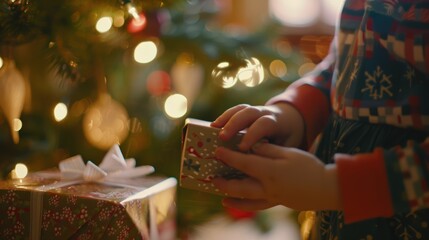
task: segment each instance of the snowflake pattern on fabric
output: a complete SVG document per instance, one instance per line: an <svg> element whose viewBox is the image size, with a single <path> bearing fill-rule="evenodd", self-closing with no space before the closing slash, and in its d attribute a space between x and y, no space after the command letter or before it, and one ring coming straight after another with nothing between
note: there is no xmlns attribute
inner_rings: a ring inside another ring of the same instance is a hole
<svg viewBox="0 0 429 240"><path fill-rule="evenodd" d="M413 212L399 216L394 217L390 224L393 228L395 232L396 235L401 239L406 240L423 239L423 235L420 229L419 228L427 229L428 227L428 223L429 219L423 220L423 221Z"/></svg>
<svg viewBox="0 0 429 240"><path fill-rule="evenodd" d="M406 73L405 71L404 78L409 82L409 86L411 87L413 83L413 81L416 77L415 69L411 68L408 64L407 68Z"/></svg>
<svg viewBox="0 0 429 240"><path fill-rule="evenodd" d="M393 96L393 94L390 89L391 89L393 85L391 79L392 75L386 75L383 71L380 66L377 66L376 70L374 70L371 74L367 71L365 71L365 77L366 75L365 83L365 87L360 91L363 93L367 92L368 95L375 100L383 99L385 97L385 93L386 94L390 96Z"/></svg>

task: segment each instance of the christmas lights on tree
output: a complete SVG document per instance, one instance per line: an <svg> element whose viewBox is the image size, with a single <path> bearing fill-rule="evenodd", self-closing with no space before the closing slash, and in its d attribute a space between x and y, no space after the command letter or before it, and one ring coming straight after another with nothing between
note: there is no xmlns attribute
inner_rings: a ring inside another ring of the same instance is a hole
<svg viewBox="0 0 429 240"><path fill-rule="evenodd" d="M3 171L0 175L5 179L18 163L24 163L30 172L56 166L59 161L76 154L83 154L85 159L100 159L105 150L116 144L121 144L126 155L134 156L139 163L154 165L158 173L177 177L179 171L181 131L184 117L190 116L211 121L226 108L240 102L261 104L269 97L282 90L287 84L298 76L298 67L307 61L282 40L275 38L279 27L275 22L254 33L240 36L232 36L217 28L213 21L217 11L216 1L206 0L187 1L167 0L143 1L94 0L90 1L77 0L63 1L39 0L1 0L0 8L0 166ZM182 223L191 225L199 221L210 212L219 211L222 206L211 197L184 190L178 193L179 217L183 218ZM192 194L197 194L202 211L181 210L194 206Z"/></svg>

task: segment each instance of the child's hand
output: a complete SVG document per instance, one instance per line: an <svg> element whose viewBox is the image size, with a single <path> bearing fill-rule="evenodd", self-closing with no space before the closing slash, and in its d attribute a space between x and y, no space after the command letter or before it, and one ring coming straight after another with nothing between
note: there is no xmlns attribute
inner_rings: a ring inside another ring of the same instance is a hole
<svg viewBox="0 0 429 240"><path fill-rule="evenodd" d="M228 165L241 171L250 176L241 180L236 180L214 179L213 182L220 190L228 194L231 198L224 199L223 204L229 207L245 210L259 210L271 207L280 204L298 210L328 210L341 209L338 190L335 165L324 165L313 155L298 149L283 147L267 143L261 143L255 145L252 149L255 154L248 154L230 150L225 148L218 148L216 151L216 157Z"/></svg>
<svg viewBox="0 0 429 240"><path fill-rule="evenodd" d="M259 141L260 139L267 138L276 144L294 147L298 147L302 143L304 134L304 125L303 120L299 112L292 106L286 103L279 103L279 104L268 106L252 106L244 104L238 105L227 110L214 121L211 125L214 127L223 128L219 135L220 138L225 141L229 139L240 131L246 129L247 131L239 145L240 150L244 151L248 151L252 145Z"/></svg>

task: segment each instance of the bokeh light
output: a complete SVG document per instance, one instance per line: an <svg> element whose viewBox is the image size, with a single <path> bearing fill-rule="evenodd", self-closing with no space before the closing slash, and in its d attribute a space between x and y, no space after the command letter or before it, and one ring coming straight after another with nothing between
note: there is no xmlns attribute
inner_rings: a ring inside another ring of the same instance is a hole
<svg viewBox="0 0 429 240"><path fill-rule="evenodd" d="M303 64L299 67L298 73L301 77L313 70L316 66L316 64L312 62L308 62Z"/></svg>
<svg viewBox="0 0 429 240"><path fill-rule="evenodd" d="M167 115L173 118L179 118L183 116L187 113L187 101L186 97L180 94L173 94L167 98L164 105L164 109Z"/></svg>
<svg viewBox="0 0 429 240"><path fill-rule="evenodd" d="M136 18L132 18L127 27L127 29L130 33L134 33L138 32L142 30L146 27L147 23L147 21L146 16L142 13Z"/></svg>
<svg viewBox="0 0 429 240"><path fill-rule="evenodd" d="M4 67L3 66L3 60L0 56L0 68Z"/></svg>
<svg viewBox="0 0 429 240"><path fill-rule="evenodd" d="M113 26L114 26L118 28L123 26L125 22L124 12L122 10L118 10L112 15L114 16L113 19Z"/></svg>
<svg viewBox="0 0 429 240"><path fill-rule="evenodd" d="M60 102L54 108L53 114L54 114L55 121L59 122L65 119L68 113L68 109L66 105L65 104Z"/></svg>
<svg viewBox="0 0 429 240"><path fill-rule="evenodd" d="M113 20L112 17L108 16L104 16L106 17L101 17L97 22L95 27L98 32L103 33L104 33L110 30L113 24Z"/></svg>
<svg viewBox="0 0 429 240"><path fill-rule="evenodd" d="M110 97L109 95L105 94L100 96L98 100L89 107L86 111L82 122L84 135L90 144L100 149L109 149L114 144L120 144L127 138L129 131L129 118L128 113L124 106Z"/></svg>
<svg viewBox="0 0 429 240"><path fill-rule="evenodd" d="M290 42L286 40L280 40L282 41L278 41L275 46L277 51L284 56L287 57L291 55L292 52L293 54L293 48Z"/></svg>
<svg viewBox="0 0 429 240"><path fill-rule="evenodd" d="M344 0L323 0L323 14L322 14L324 22L330 25L335 26L340 15L341 10L344 4Z"/></svg>
<svg viewBox="0 0 429 240"><path fill-rule="evenodd" d="M17 163L19 164L16 164L14 170L17 178L24 178L26 177L28 173L28 169L26 165L21 163Z"/></svg>
<svg viewBox="0 0 429 240"><path fill-rule="evenodd" d="M17 132L21 130L23 125L21 120L18 118L14 118L13 121L13 129L16 133Z"/></svg>
<svg viewBox="0 0 429 240"><path fill-rule="evenodd" d="M150 41L143 41L136 46L134 52L134 58L136 62L141 63L148 63L155 59L155 58L157 55L158 50L156 45L154 42Z"/></svg>
<svg viewBox="0 0 429 240"><path fill-rule="evenodd" d="M269 69L272 75L277 77L282 78L286 76L287 72L288 71L287 66L282 60L276 59L271 62L269 66Z"/></svg>
<svg viewBox="0 0 429 240"><path fill-rule="evenodd" d="M316 21L320 14L321 6L319 0L270 0L269 5L270 13L278 20L285 25L299 27L307 26L311 24Z"/></svg>
<svg viewBox="0 0 429 240"><path fill-rule="evenodd" d="M170 76L167 72L163 71L155 71L148 75L146 84L147 90L150 94L154 96L158 96L167 92L170 91L171 87L171 81Z"/></svg>

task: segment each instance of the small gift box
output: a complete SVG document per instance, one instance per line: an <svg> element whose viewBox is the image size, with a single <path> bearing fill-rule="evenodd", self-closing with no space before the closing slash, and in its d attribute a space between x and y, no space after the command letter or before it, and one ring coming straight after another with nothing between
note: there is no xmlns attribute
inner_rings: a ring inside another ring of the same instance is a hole
<svg viewBox="0 0 429 240"><path fill-rule="evenodd" d="M55 169L32 173L27 178L4 181L0 182L0 239L156 239L175 239L175 213L176 179L146 175L154 171L152 166L135 167L133 159L124 159L118 145L114 146L106 155L99 167L91 162L85 164L80 156L75 156L61 162L59 169Z"/></svg>
<svg viewBox="0 0 429 240"><path fill-rule="evenodd" d="M243 135L242 131L228 141L222 141L218 139L219 129L210 126L210 122L196 119L187 118L183 129L182 140L181 172L180 179L180 186L187 188L220 195L224 195L212 184L212 179L216 177L221 177L227 179L240 179L247 176L236 169L232 168L215 158L214 152L217 147L221 146L235 150L238 150L237 144L238 145Z"/></svg>

